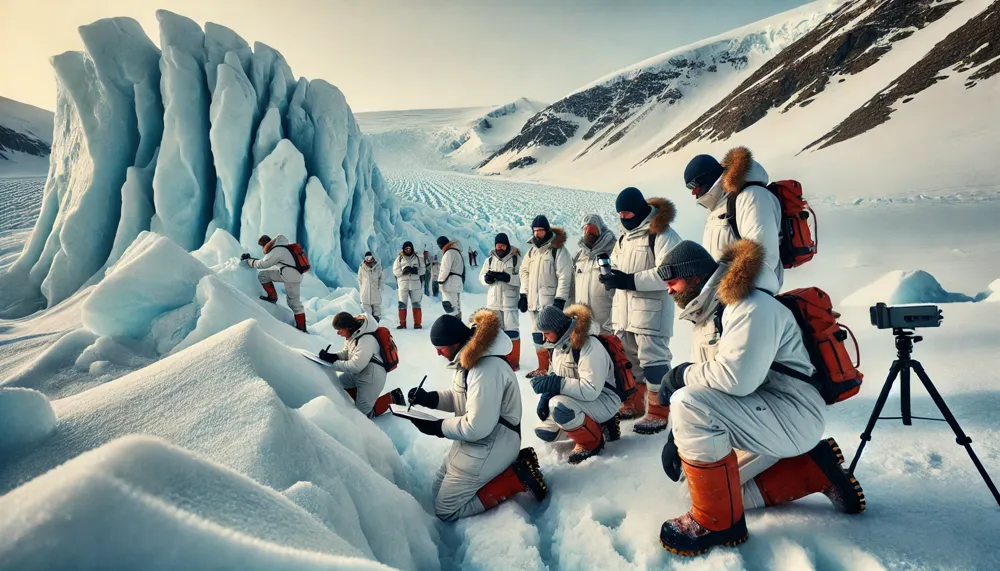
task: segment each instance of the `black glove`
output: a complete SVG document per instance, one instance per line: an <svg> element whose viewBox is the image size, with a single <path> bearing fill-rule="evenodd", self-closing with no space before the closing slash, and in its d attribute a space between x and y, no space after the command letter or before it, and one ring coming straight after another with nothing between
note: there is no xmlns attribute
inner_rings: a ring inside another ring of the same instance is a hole
<svg viewBox="0 0 1000 571"><path fill-rule="evenodd" d="M521 294L518 303L518 308L521 313L526 313L528 310L528 303L526 294Z"/></svg>
<svg viewBox="0 0 1000 571"><path fill-rule="evenodd" d="M684 376L685 372L692 363L686 362L672 368L663 378L659 395L660 404L664 406L669 405L670 398L675 391L685 387Z"/></svg>
<svg viewBox="0 0 1000 571"><path fill-rule="evenodd" d="M663 448L661 455L661 460L664 471L669 478L674 482L678 482L683 472L681 459L679 453L675 444L672 430L670 430L667 441Z"/></svg>
<svg viewBox="0 0 1000 571"><path fill-rule="evenodd" d="M416 267L408 267L407 269L407 273L412 275L416 275L418 272L418 268Z"/></svg>
<svg viewBox="0 0 1000 571"><path fill-rule="evenodd" d="M243 253L241 256L241 261L245 261L250 259L251 257L252 256L248 253Z"/></svg>
<svg viewBox="0 0 1000 571"><path fill-rule="evenodd" d="M635 278L634 274L628 274L619 270L612 269L611 275L601 275L598 280L603 284L607 290L626 290L635 291Z"/></svg>
<svg viewBox="0 0 1000 571"><path fill-rule="evenodd" d="M408 393L408 401L410 405L418 405L433 409L437 408L439 401L439 394L435 391L428 392L420 388L412 388Z"/></svg>
<svg viewBox="0 0 1000 571"><path fill-rule="evenodd" d="M566 302L564 299L559 298L555 298L553 302L553 306L560 310L563 310Z"/></svg>
<svg viewBox="0 0 1000 571"><path fill-rule="evenodd" d="M532 378L530 382L532 388L536 394L560 394L563 377L550 373L551 374L542 375Z"/></svg>
<svg viewBox="0 0 1000 571"><path fill-rule="evenodd" d="M335 353L328 352L331 346L329 344L326 349L321 349L318 356L323 361L331 363L336 362L339 358L339 354Z"/></svg>
<svg viewBox="0 0 1000 571"><path fill-rule="evenodd" d="M491 272L496 281L501 281L506 283L510 282L511 277L508 273L502 272Z"/></svg>
<svg viewBox="0 0 1000 571"><path fill-rule="evenodd" d="M442 430L443 419L433 420L424 420L413 418L408 418L413 425L422 433L440 438L444 437Z"/></svg>
<svg viewBox="0 0 1000 571"><path fill-rule="evenodd" d="M496 278L493 272L487 272L484 277L484 281L488 284L492 284L496 282Z"/></svg>
<svg viewBox="0 0 1000 571"><path fill-rule="evenodd" d="M548 419L550 413L549 408L549 403L550 399L557 395L551 394L543 394L540 398L539 402L536 409L536 412L539 419L544 422Z"/></svg>

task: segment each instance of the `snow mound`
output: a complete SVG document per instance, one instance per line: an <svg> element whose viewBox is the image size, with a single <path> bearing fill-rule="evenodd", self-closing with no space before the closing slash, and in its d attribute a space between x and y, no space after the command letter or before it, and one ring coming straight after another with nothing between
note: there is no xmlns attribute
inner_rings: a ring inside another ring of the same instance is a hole
<svg viewBox="0 0 1000 571"><path fill-rule="evenodd" d="M976 301L980 301L1000 303L1000 278L992 282L988 285L986 290L977 295Z"/></svg>
<svg viewBox="0 0 1000 571"><path fill-rule="evenodd" d="M48 400L44 394L33 390L21 388L2 388L0 392L0 460L11 453L42 441L56 429L57 418Z"/></svg>
<svg viewBox="0 0 1000 571"><path fill-rule="evenodd" d="M184 542L192 542L209 523L262 539L323 553L358 556L370 553L385 564L404 569L438 569L437 535L430 516L407 492L407 476L390 440L372 423L362 418L334 379L324 370L265 333L260 325L250 319L138 371L73 396L52 402L60 429L37 446L0 466L0 526L5 542L0 540L0 560L5 568L15 556L45 559L47 568L63 553L39 552L42 537L77 537L76 524L95 529L144 529L157 538L169 528L181 528ZM258 487L286 490L306 481L336 499L338 510L325 509L326 518L338 522L333 528L309 526L287 503ZM187 450L179 451L153 444L109 446L39 478L43 474L76 457L124 437L138 434L150 435ZM102 536L116 538L115 545L94 543L93 549L130 549L147 541L118 541L115 533ZM269 526L275 518L307 533L295 533L295 539L277 536L285 525ZM357 526L361 534L337 535L345 521ZM302 412L295 409L319 398L323 401ZM328 432L319 428L309 417L322 420ZM82 541L74 549L85 549L93 541ZM157 541L182 554L174 543ZM337 416L354 421L346 428ZM353 451L363 442L364 457ZM38 479L9 492L32 478ZM338 502L350 500L352 508Z"/></svg>
<svg viewBox="0 0 1000 571"><path fill-rule="evenodd" d="M305 568L310 569L386 569L381 565L358 559L372 555L354 546L280 494L210 460L149 436L126 436L84 454L0 498L0 563L11 569L50 568L101 569L113 561L115 567L151 569L237 568L243 569ZM60 538L57 549L53 549L52 538Z"/></svg>
<svg viewBox="0 0 1000 571"><path fill-rule="evenodd" d="M888 305L900 304L929 303L950 303L974 301L971 297L958 293L947 292L932 275L922 270L908 271L895 270L887 273L874 282L856 291L845 298L842 304L846 306L870 306L882 301Z"/></svg>

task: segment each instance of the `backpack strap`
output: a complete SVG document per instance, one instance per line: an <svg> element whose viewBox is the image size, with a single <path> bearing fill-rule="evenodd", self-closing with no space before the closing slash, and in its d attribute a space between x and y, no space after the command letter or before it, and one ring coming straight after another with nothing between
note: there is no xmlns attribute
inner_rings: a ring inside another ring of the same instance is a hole
<svg viewBox="0 0 1000 571"><path fill-rule="evenodd" d="M742 238L738 228L736 217L736 202L738 197L738 193L729 193L727 196L727 202L725 218L730 228L734 235L736 240L740 240Z"/></svg>
<svg viewBox="0 0 1000 571"><path fill-rule="evenodd" d="M374 354L370 362L376 364L380 366L384 369L388 369L384 361L377 358ZM364 333L358 337L358 340L365 336L371 336L375 337L377 332L367 332L369 333ZM378 341L377 336L376 338L378 349L377 354L381 356L382 346Z"/></svg>
<svg viewBox="0 0 1000 571"><path fill-rule="evenodd" d="M655 262L655 243L656 237L657 235L650 232L649 234L648 232L648 242L649 248L653 253L654 251L654 264Z"/></svg>

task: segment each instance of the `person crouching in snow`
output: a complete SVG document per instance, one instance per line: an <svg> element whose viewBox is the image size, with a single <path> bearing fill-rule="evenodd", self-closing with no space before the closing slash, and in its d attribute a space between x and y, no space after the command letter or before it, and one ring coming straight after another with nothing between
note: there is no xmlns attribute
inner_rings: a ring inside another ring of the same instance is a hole
<svg viewBox="0 0 1000 571"><path fill-rule="evenodd" d="M465 263L462 256L462 244L457 240L453 241L444 236L439 236L436 243L442 251L442 256L437 280L440 285L442 300L442 306L446 314L457 316L461 321L461 295L464 288L465 276Z"/></svg>
<svg viewBox="0 0 1000 571"><path fill-rule="evenodd" d="M620 431L616 416L622 403L614 389L615 383L613 363L610 355L595 335L600 333L599 326L593 322L592 311L585 305L572 305L563 311L549 305L539 313L537 324L548 346L553 347L552 372L531 379L532 389L541 396L537 411L541 422L534 431L542 441L553 442L567 437L577 443L568 459L570 464L577 464L601 451L606 441L605 431L613 431L616 440Z"/></svg>
<svg viewBox="0 0 1000 571"><path fill-rule="evenodd" d="M381 314L382 290L384 280L383 269L380 263L376 261L372 253L368 250L358 271L358 278L361 304L364 312L373 316L376 322L380 321Z"/></svg>
<svg viewBox="0 0 1000 571"><path fill-rule="evenodd" d="M408 241L403 244L401 252L397 255L393 267L393 272L397 279L399 323L397 329L407 329L407 301L412 306L413 314L414 329L422 329L422 314L421 303L423 295L422 291L421 276L425 271L424 261L415 251L412 243Z"/></svg>
<svg viewBox="0 0 1000 571"><path fill-rule="evenodd" d="M357 409L369 417L380 416L388 411L390 404L404 405L405 401L401 389L396 389L379 396L385 385L387 374L385 369L380 362L381 356L380 347L375 335L378 325L374 318L369 314L363 314L355 317L346 312L340 312L333 318L333 325L339 335L347 340L342 351L333 353L321 349L319 358L331 364L329 369L340 373L339 378L341 384L355 402Z"/></svg>
<svg viewBox="0 0 1000 571"><path fill-rule="evenodd" d="M686 240L672 250L657 270L678 305L683 306L682 318L696 323L693 361L676 366L664 380L659 397L669 404L672 432L663 451L664 471L677 482L684 473L693 504L690 512L662 524L660 538L663 548L680 555L696 555L718 545L735 545L748 539L744 509L778 505L815 493L823 493L846 513L859 513L865 508L861 485L842 469L836 443L831 439L819 440L825 428L825 402L815 386L770 369L775 362L808 374L815 372L794 315L771 295L754 287L766 257L761 245L743 239L726 247L717 265L705 248Z"/></svg>
<svg viewBox="0 0 1000 571"><path fill-rule="evenodd" d="M519 369L520 347L518 301L519 297L521 256L519 249L511 247L508 236L504 233L498 233L495 238L495 248L490 254L480 273L481 284L488 286L487 299L487 308L495 312L500 319L503 331L512 340L513 348L507 359L515 372Z"/></svg>
<svg viewBox="0 0 1000 571"><path fill-rule="evenodd" d="M437 475L434 486L435 514L445 522L476 515L492 508L520 492L528 492L541 502L547 493L534 450L529 447L520 451L521 399L516 377L505 357L511 351L512 343L502 331L499 317L490 310L479 310L472 318L472 329L455 316L443 315L432 326L430 336L438 354L450 361L448 367L454 371L452 390L432 392L415 387L408 392L409 403L456 414L453 418L432 421L409 419L423 433L454 441Z"/></svg>
<svg viewBox="0 0 1000 571"><path fill-rule="evenodd" d="M263 271L258 272L258 280L267 294L259 298L272 303L276 303L278 299L274 282L280 282L284 284L288 307L293 311L296 329L307 332L304 310L300 297L300 290L302 279L302 275L296 268L295 258L287 247L290 243L286 237L280 234L273 239L266 235L262 235L257 242L263 249L264 259L254 259L248 254L243 254L242 259L249 267Z"/></svg>

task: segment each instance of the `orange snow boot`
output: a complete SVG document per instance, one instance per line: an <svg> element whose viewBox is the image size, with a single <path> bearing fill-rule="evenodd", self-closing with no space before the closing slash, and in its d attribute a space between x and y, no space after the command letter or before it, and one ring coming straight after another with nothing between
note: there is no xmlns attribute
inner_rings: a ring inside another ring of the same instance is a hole
<svg viewBox="0 0 1000 571"><path fill-rule="evenodd" d="M398 314L399 324L396 329L407 329L407 309L399 309Z"/></svg>
<svg viewBox="0 0 1000 571"><path fill-rule="evenodd" d="M668 425L669 405L662 405L659 401L659 392L650 391L647 389L647 408L646 416L633 425L633 431L639 434L649 435L658 433L666 429Z"/></svg>
<svg viewBox="0 0 1000 571"><path fill-rule="evenodd" d="M261 284L267 295L263 296L260 296L260 299L272 303L276 303L278 299L277 293L274 285L270 282Z"/></svg>
<svg viewBox="0 0 1000 571"><path fill-rule="evenodd" d="M298 314L294 314L295 323L295 327L301 331L308 333L306 325L306 317L304 313L300 313Z"/></svg>
<svg viewBox="0 0 1000 571"><path fill-rule="evenodd" d="M380 416L389 411L390 404L394 404L398 406L406 405L402 390L398 388L380 396L373 405L372 416Z"/></svg>
<svg viewBox="0 0 1000 571"><path fill-rule="evenodd" d="M575 442L576 444L568 459L569 464L578 464L590 457L598 454L603 449L605 442L601 426L594 420L588 416L585 416L583 425L575 429L566 431L567 436Z"/></svg>
<svg viewBox="0 0 1000 571"><path fill-rule="evenodd" d="M537 350L536 348L536 353L538 361L538 367L526 375L527 378L533 378L547 374L550 363L550 358L549 351L545 349Z"/></svg>
<svg viewBox="0 0 1000 571"><path fill-rule="evenodd" d="M858 514L866 509L866 500L862 489L856 478L846 472L841 465L843 457L839 447L833 437L819 442L810 452L795 457L783 459L757 476L754 480L767 506L781 505L815 493L823 493L840 510L849 514Z"/></svg>
<svg viewBox="0 0 1000 571"><path fill-rule="evenodd" d="M542 475L530 462L524 450L534 451L529 448L521 451L518 459L509 467L477 491L477 496L486 510L490 510L518 493L525 492L531 493L535 500L540 502L544 500L547 495L547 488Z"/></svg>
<svg viewBox="0 0 1000 571"><path fill-rule="evenodd" d="M422 329L422 308L413 308L413 315L414 329Z"/></svg>
<svg viewBox="0 0 1000 571"><path fill-rule="evenodd" d="M716 462L703 463L688 461L682 457L681 462L689 487L692 503L692 509L682 516L664 522L661 527L660 542L665 549L679 556L693 556L701 554L716 546L734 546L746 541L748 536L743 507L738 465L736 453L732 451L724 458Z"/></svg>
<svg viewBox="0 0 1000 571"><path fill-rule="evenodd" d="M507 360L511 367L515 372L519 370L520 346L520 338L512 340L513 347L511 351L507 356Z"/></svg>
<svg viewBox="0 0 1000 571"><path fill-rule="evenodd" d="M646 411L646 397L647 389L646 385L637 383L635 392L620 406L619 415L620 420L632 420L640 417L644 415Z"/></svg>

